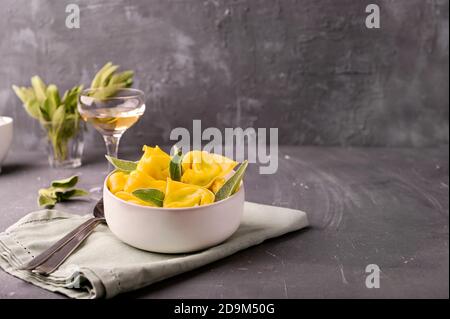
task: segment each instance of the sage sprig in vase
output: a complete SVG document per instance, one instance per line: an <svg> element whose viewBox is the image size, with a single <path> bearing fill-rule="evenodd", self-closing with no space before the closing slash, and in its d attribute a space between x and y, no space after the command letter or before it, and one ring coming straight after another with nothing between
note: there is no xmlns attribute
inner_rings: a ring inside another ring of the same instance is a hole
<svg viewBox="0 0 450 319"><path fill-rule="evenodd" d="M31 87L20 87L13 85L13 90L22 102L25 109L29 115L39 121L40 125L43 129L47 140L48 158L51 167L57 167L74 168L82 165L83 143L83 133L85 130L85 125L81 118L77 108L78 98L83 88L83 85L74 86L72 89L66 91L61 98L57 86L53 84L47 86L39 76L33 76L31 79ZM130 87L133 82L134 71L129 70L121 72L117 72L119 66L108 62L96 73L91 83L91 87L105 89L101 92L106 92L112 97L119 89Z"/></svg>
<svg viewBox="0 0 450 319"><path fill-rule="evenodd" d="M65 92L61 98L59 92L57 85L51 84L47 86L39 76L33 76L31 79L31 87L21 87L13 86L15 93L21 100L25 109L29 115L39 121L46 137L48 147L48 159L51 167L58 167L72 168L80 166L83 150L83 124L77 109L77 98L83 87L82 85L76 86Z"/></svg>

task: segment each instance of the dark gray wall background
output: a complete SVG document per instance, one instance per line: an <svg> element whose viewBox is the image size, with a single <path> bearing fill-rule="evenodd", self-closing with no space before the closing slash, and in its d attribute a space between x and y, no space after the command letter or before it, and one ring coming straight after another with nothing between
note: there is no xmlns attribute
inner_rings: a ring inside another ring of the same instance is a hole
<svg viewBox="0 0 450 319"><path fill-rule="evenodd" d="M167 144L171 129L178 126L191 128L193 119L203 119L203 127L279 127L280 143L287 144L422 146L447 144L449 139L449 38L448 1L399 0L395 1L315 0L217 0L87 1L3 0L0 12L0 114L14 116L16 123L15 147L36 147L38 125L27 117L11 89L12 84L28 85L30 76L37 74L65 89L77 83L88 84L97 69L109 60L136 71L136 86L148 93L147 111L142 120L125 135L125 144ZM381 30L367 30L364 25L366 4L373 2L381 6ZM78 2L81 9L81 29L65 28L65 5ZM88 144L102 144L100 137L91 130L87 139Z"/></svg>

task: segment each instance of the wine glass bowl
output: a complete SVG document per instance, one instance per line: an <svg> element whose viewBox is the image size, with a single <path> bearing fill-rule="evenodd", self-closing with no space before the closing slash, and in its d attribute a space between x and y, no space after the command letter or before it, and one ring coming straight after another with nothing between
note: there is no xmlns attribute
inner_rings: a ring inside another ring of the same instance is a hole
<svg viewBox="0 0 450 319"><path fill-rule="evenodd" d="M108 156L117 157L118 147L120 139L124 132L129 128L134 125L145 112L145 100L144 93L140 90L128 88L122 88L112 92L105 89L87 89L81 92L78 101L78 109L80 114L84 121L91 124L95 129L101 133L105 141Z"/></svg>

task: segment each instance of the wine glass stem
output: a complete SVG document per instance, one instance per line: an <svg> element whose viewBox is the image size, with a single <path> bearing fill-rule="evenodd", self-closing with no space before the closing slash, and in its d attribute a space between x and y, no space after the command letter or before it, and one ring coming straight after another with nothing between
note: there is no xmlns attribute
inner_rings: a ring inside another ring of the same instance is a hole
<svg viewBox="0 0 450 319"><path fill-rule="evenodd" d="M118 151L119 143L121 136L122 135L104 135L103 137L106 145L107 153L109 156L117 158L118 156ZM113 168L113 166L108 161L108 169L110 172Z"/></svg>

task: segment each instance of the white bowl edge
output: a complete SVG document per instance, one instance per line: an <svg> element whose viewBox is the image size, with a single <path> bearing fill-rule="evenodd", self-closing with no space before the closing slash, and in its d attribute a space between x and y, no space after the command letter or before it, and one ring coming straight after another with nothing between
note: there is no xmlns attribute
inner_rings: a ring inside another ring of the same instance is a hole
<svg viewBox="0 0 450 319"><path fill-rule="evenodd" d="M243 184L236 194L224 200L207 205L183 208L164 208L143 206L121 200L111 193L107 187L108 176L105 180L103 193L104 197L105 216L111 231L123 242L140 249L161 253L185 253L202 250L218 244L229 238L238 229L242 217L245 198L245 192Z"/></svg>

